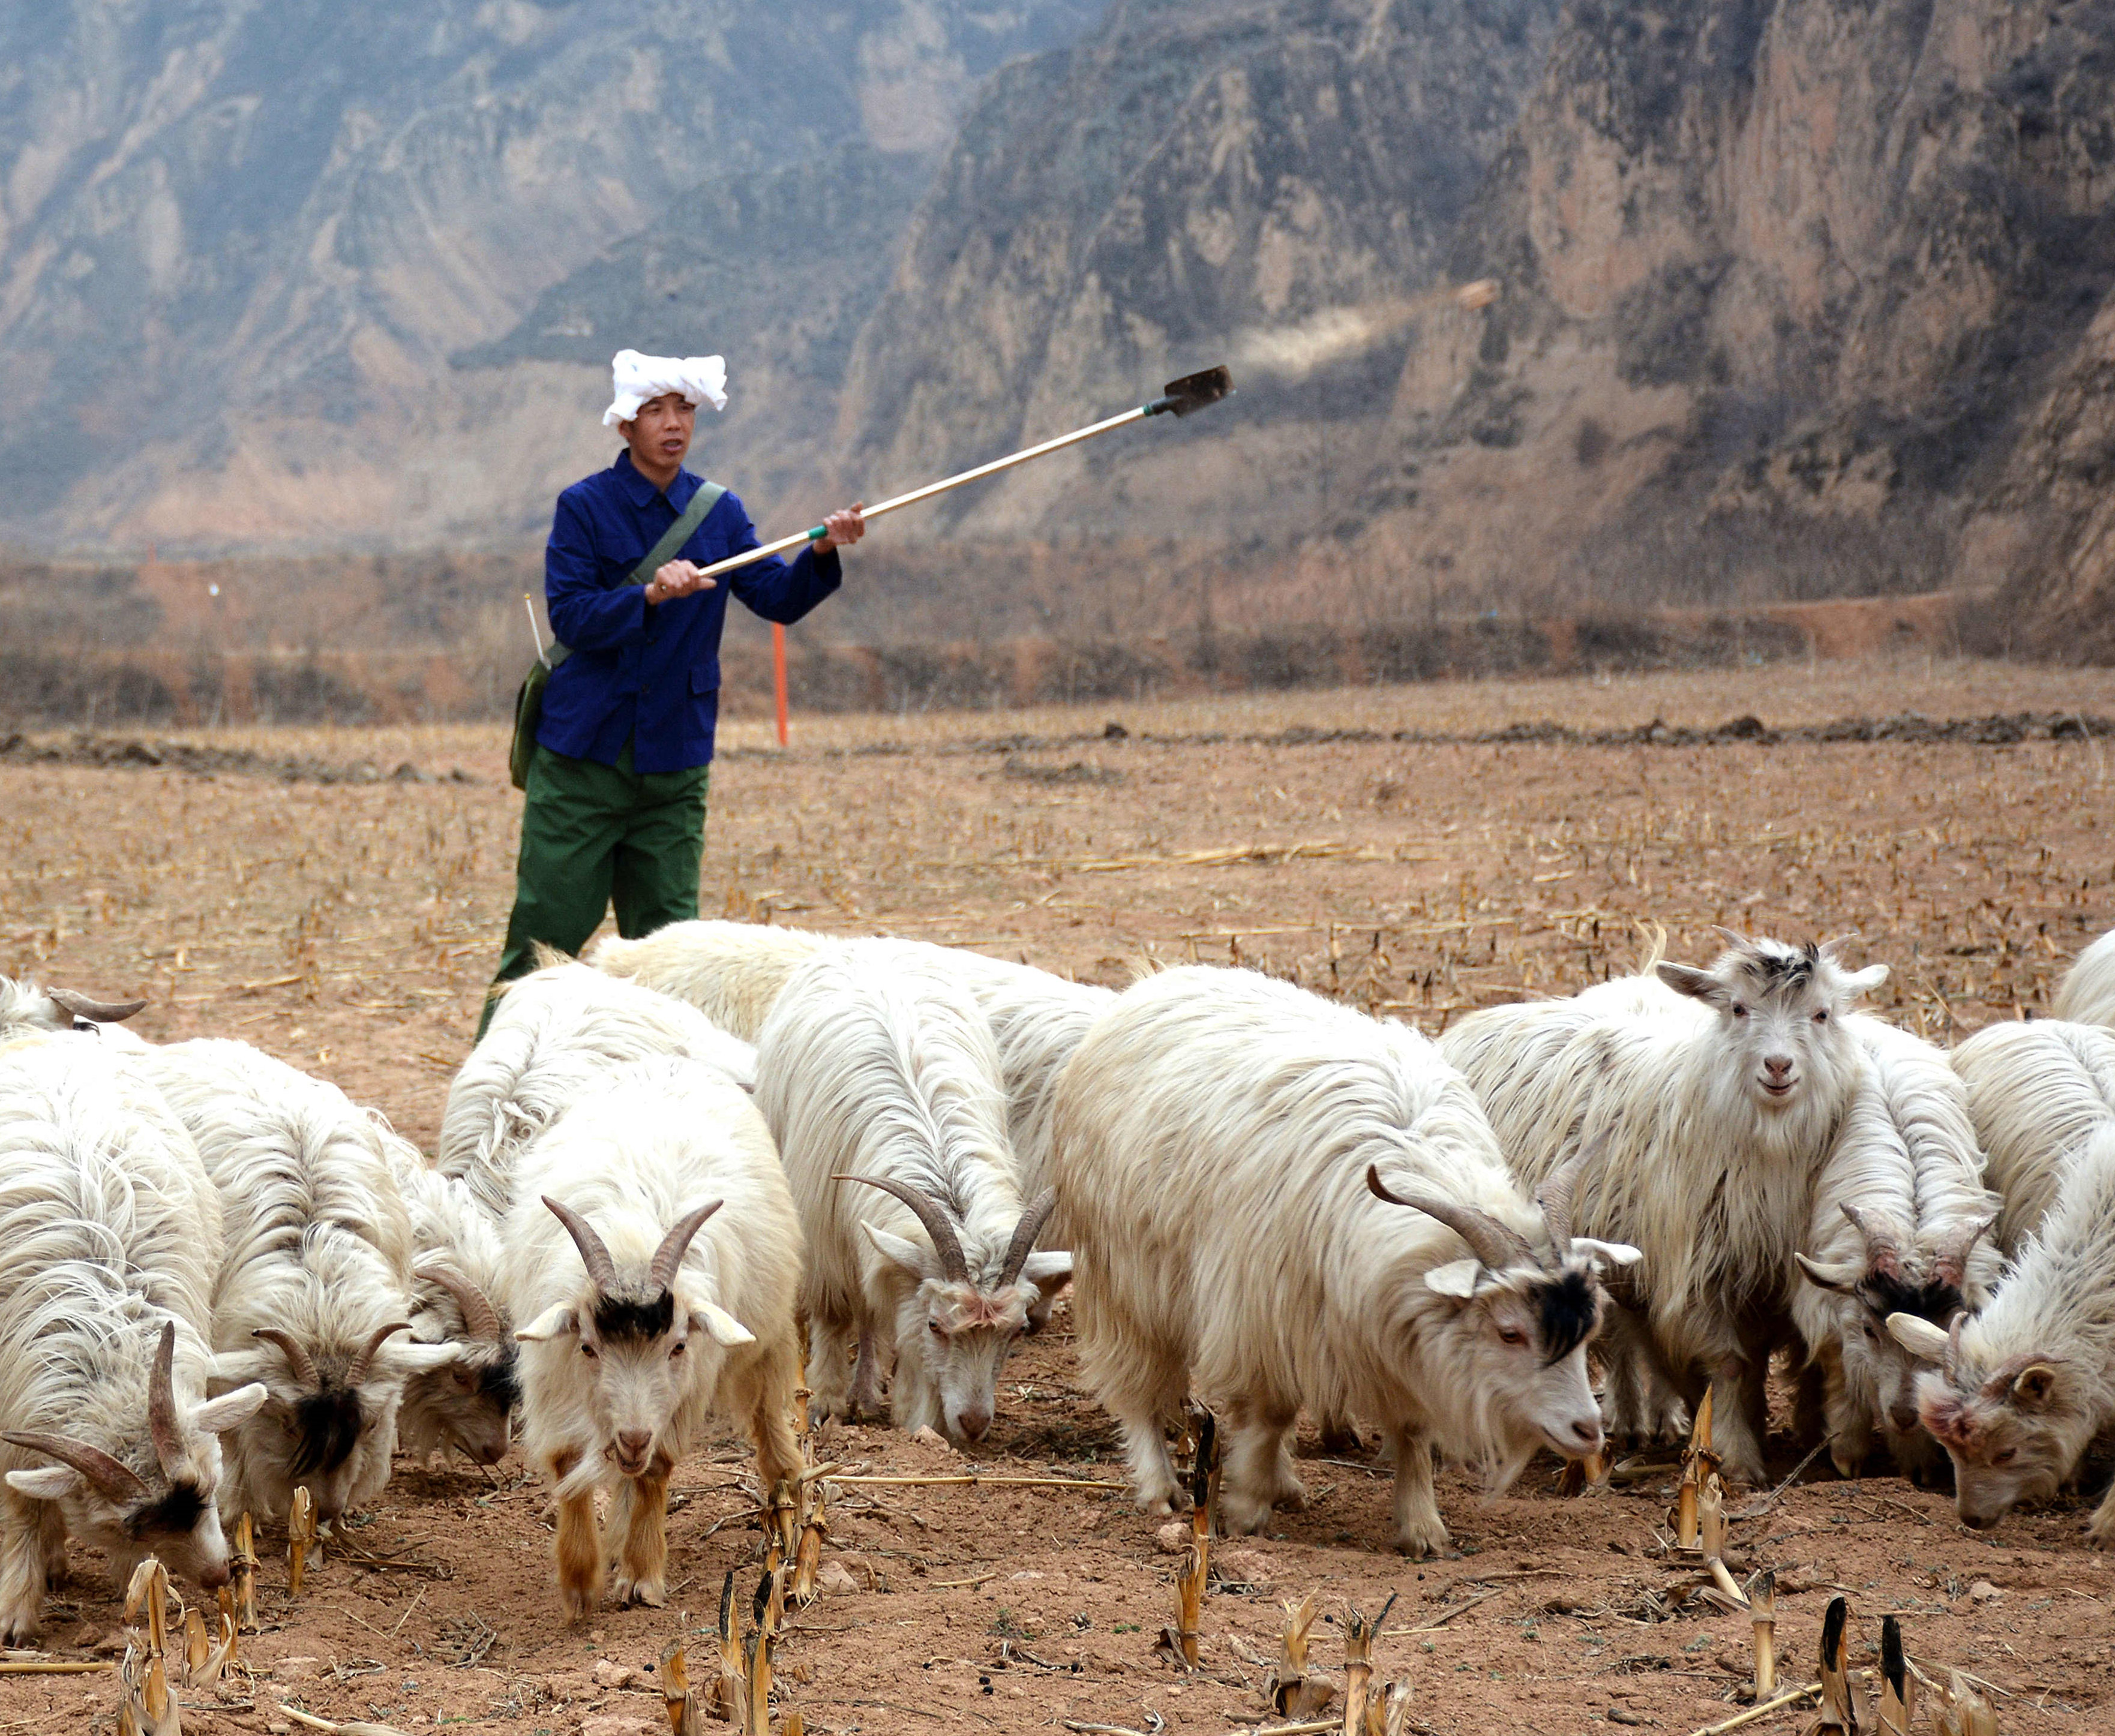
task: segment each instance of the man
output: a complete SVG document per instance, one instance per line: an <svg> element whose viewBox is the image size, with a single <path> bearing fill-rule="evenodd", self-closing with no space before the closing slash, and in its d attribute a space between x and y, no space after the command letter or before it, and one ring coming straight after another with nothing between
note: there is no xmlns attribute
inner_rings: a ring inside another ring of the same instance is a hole
<svg viewBox="0 0 2115 1736"><path fill-rule="evenodd" d="M626 442L612 465L560 494L546 557L547 610L556 639L571 652L550 673L528 776L515 904L495 987L531 969L534 942L576 954L598 928L613 899L619 933L631 938L696 915L705 805L719 687L718 653L729 592L764 619L793 624L840 586L840 549L865 534L860 506L829 515L825 534L789 562L773 557L712 579L700 569L759 543L738 497L723 492L674 552L640 583L635 570L709 484L683 468L700 401L725 408L725 366L720 357L652 358L626 350L613 359L614 400L603 419Z"/></svg>

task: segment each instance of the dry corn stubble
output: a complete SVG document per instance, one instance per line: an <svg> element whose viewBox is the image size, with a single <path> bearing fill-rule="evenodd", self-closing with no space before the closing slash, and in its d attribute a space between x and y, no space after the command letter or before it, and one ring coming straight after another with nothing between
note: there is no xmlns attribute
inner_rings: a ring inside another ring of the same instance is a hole
<svg viewBox="0 0 2115 1736"><path fill-rule="evenodd" d="M1230 956L1434 1028L1487 999L1564 989L1636 960L1642 920L1663 919L1677 956L1709 950L1708 921L1819 934L1859 928L1866 955L1897 964L1883 1006L1935 1033L2045 1003L2066 955L2115 908L2087 754L2062 745L1593 750L1535 747L1415 749L1383 743L1169 749L1143 739L1154 728L1265 732L1297 724L1480 727L1540 714L1618 724L1773 711L1771 681L1732 680L1286 699L1228 708L1118 708L1132 739L1027 752L1039 763L1094 760L1123 776L1089 786L1002 779L1001 756L951 750L1016 718L798 721L792 757L728 759L716 777L707 899L736 896L805 925L987 940L989 950L1116 982L1135 957ZM401 756L440 771L460 759L488 784L321 790L235 779L0 767L0 933L13 962L90 988L154 993L142 1034L243 1036L341 1081L429 1142L505 915L517 800L497 786L497 746L410 736ZM981 1476L927 1500L894 1495L892 1524L832 1502L865 1592L828 1602L814 1640L789 1631L786 1658L817 1672L800 1696L909 1702L931 1714L804 1705L812 1721L971 1732L1022 1710L1113 1691L1097 1658L1137 1671L1169 1601L1164 1581L1136 1570L1140 1535L1122 1501ZM545 1569L530 1502L401 1463L378 1523L411 1529L457 1573L392 1641L381 1575L310 1573L293 1627L245 1642L245 1651L375 1660L419 1682L418 1708L482 1720L560 1644L538 1573L513 1579L512 1558ZM2005 1705L2007 1730L2054 1729L2106 1714L2089 1672L2062 1655L2099 1606L2062 1592L2031 1633L2002 1631L2037 1580L2108 1598L2113 1588L2070 1533L2071 1510L2017 1516L1987 1541L1956 1539L1948 1507L1892 1484L1932 1524L1828 1486L1792 1487L1759 1532L1818 1536L1756 1552L1816 1582L1883 1586L1888 1600L1945 1601L1923 1574L1992 1575L2022 1590L1948 1624L1948 1656L2026 1695ZM1560 1656L1661 1728L1687 1729L1723 1717L1681 1649L1709 1617L1631 1632L1594 1617L1603 1647L1549 1621L1533 1646L1516 1632L1529 1593L1502 1587L1412 1646L1433 1728L1548 1722L1525 1698ZM1448 1521L1487 1552L1538 1551L1570 1573L1587 1610L1613 1602L1649 1503L1567 1507L1568 1547L1553 1537L1542 1467L1490 1507L1452 1472L1439 1482ZM998 1435L1005 1472L1106 1480L1113 1449L1060 1332L1008 1367L1042 1395L1006 1399ZM1386 1505L1369 1486L1324 1498L1267 1547L1278 1583L1329 1585L1370 1607L1405 1571L1384 1555ZM1076 1644L1090 1687L994 1672L994 1697L966 1670L944 1683L934 1634L989 1627L1001 1601L1016 1621L1067 1636L1075 1612L1092 1619ZM1963 713L2042 702L2031 693L1945 692L1939 683L1832 689L1802 714ZM703 1500L678 1524L674 1567L708 1587L739 1554L744 1520ZM441 1670L417 1653L475 1606L503 1632L484 1674ZM1347 846L1342 855L1183 866L1182 854L1314 841ZM349 1721L397 1695L355 1675L307 1702ZM650 1660L667 1636L645 1612L609 1612L610 1640ZM1213 1596L1211 1620L1276 1651L1255 1599ZM884 1476L928 1471L877 1431L843 1450ZM1785 1644L1809 1646L1822 1596L1779 1592ZM480 1727L516 1736L557 1725L532 1695ZM1182 1702L1206 1724L1238 1697L1200 1676ZM307 745L332 758L385 758L364 738L319 734ZM1148 858L1164 865L1093 875L1035 863ZM1099 732L1099 712L1028 719L1037 731ZM824 749L900 740L909 753L828 759ZM48 1712L44 1701L7 1697L0 1721ZM89 1563L82 1609L108 1625ZM461 1504L465 1534L434 1526Z"/></svg>

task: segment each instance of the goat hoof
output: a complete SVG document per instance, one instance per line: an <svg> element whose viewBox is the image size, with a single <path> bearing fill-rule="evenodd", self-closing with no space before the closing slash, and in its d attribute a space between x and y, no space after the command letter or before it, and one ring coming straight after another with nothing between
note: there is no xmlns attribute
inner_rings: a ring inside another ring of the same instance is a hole
<svg viewBox="0 0 2115 1736"><path fill-rule="evenodd" d="M1396 1551L1411 1560L1434 1559L1440 1555L1449 1540L1449 1534L1443 1523L1434 1528L1419 1527L1409 1528L1398 1536L1394 1545Z"/></svg>

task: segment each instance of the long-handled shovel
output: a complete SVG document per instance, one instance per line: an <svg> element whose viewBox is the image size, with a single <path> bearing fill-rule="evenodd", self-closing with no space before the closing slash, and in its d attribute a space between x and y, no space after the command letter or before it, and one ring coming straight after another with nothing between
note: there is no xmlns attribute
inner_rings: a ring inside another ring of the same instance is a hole
<svg viewBox="0 0 2115 1736"><path fill-rule="evenodd" d="M1221 365L1167 383L1162 396L1145 405L863 509L867 520L940 495L954 488L1148 418L1165 414L1181 418L1217 402L1233 392L1229 369ZM827 527L819 524L703 567L701 576L712 576L750 565L825 536Z"/></svg>

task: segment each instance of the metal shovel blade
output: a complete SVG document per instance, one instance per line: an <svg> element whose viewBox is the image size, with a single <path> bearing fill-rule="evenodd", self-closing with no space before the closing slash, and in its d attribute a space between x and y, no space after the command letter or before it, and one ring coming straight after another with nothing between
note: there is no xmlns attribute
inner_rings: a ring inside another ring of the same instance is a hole
<svg viewBox="0 0 2115 1736"><path fill-rule="evenodd" d="M1179 418L1218 402L1234 392L1228 368L1220 365L1168 382L1162 396L1146 406L1146 415L1171 414Z"/></svg>

